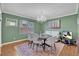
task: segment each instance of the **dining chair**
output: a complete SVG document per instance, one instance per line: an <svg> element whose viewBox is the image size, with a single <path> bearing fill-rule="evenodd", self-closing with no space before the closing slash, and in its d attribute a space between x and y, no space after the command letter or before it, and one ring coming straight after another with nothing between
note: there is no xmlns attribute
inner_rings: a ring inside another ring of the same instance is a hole
<svg viewBox="0 0 79 59"><path fill-rule="evenodd" d="M42 42L39 40L38 41L39 35L36 33L31 33L27 36L29 36L28 39L29 37L29 41L32 42L27 44L31 46L29 47L33 47L31 48L35 50L36 49L36 51L38 51L38 47L40 47ZM37 48L35 48L35 47L36 47Z"/></svg>
<svg viewBox="0 0 79 59"><path fill-rule="evenodd" d="M39 40L40 36L36 33L33 33L33 49L37 49L35 50L38 51L38 48L43 47L41 46L42 42L43 41Z"/></svg>
<svg viewBox="0 0 79 59"><path fill-rule="evenodd" d="M56 37L52 37L52 36L48 38L46 42L49 46L50 44L50 50L52 55L53 49L55 54L56 54L56 43L58 40L58 38Z"/></svg>
<svg viewBox="0 0 79 59"><path fill-rule="evenodd" d="M28 39L29 43L28 41L28 46L32 47L33 43L33 37L32 33L28 33Z"/></svg>

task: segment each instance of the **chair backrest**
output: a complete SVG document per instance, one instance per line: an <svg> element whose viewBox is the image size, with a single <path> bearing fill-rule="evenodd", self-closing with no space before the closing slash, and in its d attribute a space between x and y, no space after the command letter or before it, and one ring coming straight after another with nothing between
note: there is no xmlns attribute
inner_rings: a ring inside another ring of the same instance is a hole
<svg viewBox="0 0 79 59"><path fill-rule="evenodd" d="M51 44L55 43L58 39L55 37L49 37L46 42L47 44Z"/></svg>
<svg viewBox="0 0 79 59"><path fill-rule="evenodd" d="M57 38L58 36L59 38L59 31L52 31L52 36Z"/></svg>
<svg viewBox="0 0 79 59"><path fill-rule="evenodd" d="M44 34L46 34L50 35L54 37L54 36L58 36L59 35L59 31L55 30L48 30L44 32L46 33Z"/></svg>
<svg viewBox="0 0 79 59"><path fill-rule="evenodd" d="M28 40L32 40L33 36L31 33L29 34L28 35Z"/></svg>
<svg viewBox="0 0 79 59"><path fill-rule="evenodd" d="M29 34L28 35L28 40L36 41L39 37L39 35L35 33L31 33Z"/></svg>
<svg viewBox="0 0 79 59"><path fill-rule="evenodd" d="M52 36L47 39L47 43L51 43L49 44L54 43L58 40L59 40L59 31L52 31Z"/></svg>
<svg viewBox="0 0 79 59"><path fill-rule="evenodd" d="M36 42L38 41L39 35L35 33L33 35L33 41Z"/></svg>
<svg viewBox="0 0 79 59"><path fill-rule="evenodd" d="M43 38L48 38L52 36L49 35L44 33L39 36Z"/></svg>

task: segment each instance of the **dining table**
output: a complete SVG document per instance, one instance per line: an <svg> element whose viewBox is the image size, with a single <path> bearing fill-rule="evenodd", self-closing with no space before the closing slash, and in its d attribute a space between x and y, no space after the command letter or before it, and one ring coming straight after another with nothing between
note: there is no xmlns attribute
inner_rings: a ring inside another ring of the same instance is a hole
<svg viewBox="0 0 79 59"><path fill-rule="evenodd" d="M50 45L46 43L46 42L49 37L50 36L46 37L42 37L44 36L40 37L39 36L38 40L42 40L44 42L40 45L43 47L43 51L45 51L46 50L46 46L51 47Z"/></svg>

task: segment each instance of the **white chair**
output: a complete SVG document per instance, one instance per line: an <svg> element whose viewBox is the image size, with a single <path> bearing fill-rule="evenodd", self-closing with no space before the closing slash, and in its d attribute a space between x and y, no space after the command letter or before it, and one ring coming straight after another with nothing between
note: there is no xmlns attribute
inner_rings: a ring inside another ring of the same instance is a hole
<svg viewBox="0 0 79 59"><path fill-rule="evenodd" d="M33 36L33 49L37 49L36 50L37 52L39 47L40 48L42 43L41 39L40 41L39 38L40 36L38 34L34 33ZM35 48L35 47L36 47L37 48Z"/></svg>
<svg viewBox="0 0 79 59"><path fill-rule="evenodd" d="M28 38L32 43L30 45L33 47L34 50L36 46L36 51L38 51L38 47L39 47L41 43L42 42L38 40L39 36L39 35L35 33L31 33L27 36L29 36ZM28 45L29 45L29 44L28 44Z"/></svg>
<svg viewBox="0 0 79 59"><path fill-rule="evenodd" d="M33 37L32 33L28 33L28 39L29 43L28 41L28 46L30 46L30 48L33 44Z"/></svg>
<svg viewBox="0 0 79 59"><path fill-rule="evenodd" d="M55 45L58 40L56 37L49 37L46 42L47 44L51 46L50 49L52 54L53 49L56 54L56 45Z"/></svg>

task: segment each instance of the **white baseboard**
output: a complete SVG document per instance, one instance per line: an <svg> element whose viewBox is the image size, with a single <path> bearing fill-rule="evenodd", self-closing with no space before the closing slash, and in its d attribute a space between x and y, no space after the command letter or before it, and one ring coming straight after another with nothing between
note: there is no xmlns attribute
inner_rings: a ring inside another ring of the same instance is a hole
<svg viewBox="0 0 79 59"><path fill-rule="evenodd" d="M1 46L14 43L27 40L28 39L20 39L22 40L12 41L14 42L9 42L1 44Z"/></svg>

